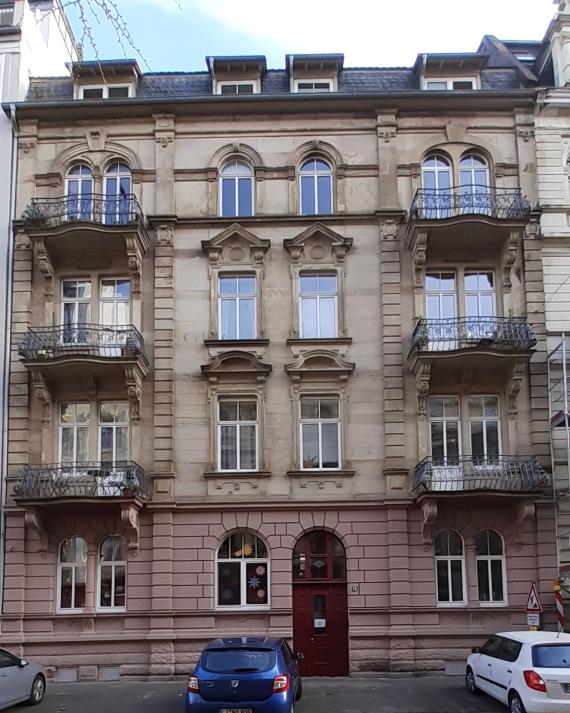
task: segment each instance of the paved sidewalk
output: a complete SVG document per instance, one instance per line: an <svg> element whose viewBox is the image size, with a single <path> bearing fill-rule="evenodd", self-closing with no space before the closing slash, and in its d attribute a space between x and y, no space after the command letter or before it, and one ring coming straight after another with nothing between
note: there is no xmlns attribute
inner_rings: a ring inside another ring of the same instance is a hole
<svg viewBox="0 0 570 713"><path fill-rule="evenodd" d="M462 677L435 677L386 679L375 678L355 679L305 679L303 699L295 706L295 713L505 713L507 709L486 696L471 697L464 689ZM54 684L48 687L48 694L36 713L183 713L184 681L171 682L141 682ZM12 708L9 713L17 713L22 708Z"/></svg>

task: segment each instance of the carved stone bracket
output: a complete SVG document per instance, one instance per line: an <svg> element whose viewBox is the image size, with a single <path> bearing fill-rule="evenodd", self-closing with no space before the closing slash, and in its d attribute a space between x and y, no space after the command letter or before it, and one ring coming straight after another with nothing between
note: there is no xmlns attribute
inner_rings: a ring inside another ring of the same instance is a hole
<svg viewBox="0 0 570 713"><path fill-rule="evenodd" d="M129 550L134 555L138 554L139 547L140 525L140 509L135 503L127 503L121 506L121 520L123 527L123 533L127 541Z"/></svg>
<svg viewBox="0 0 570 713"><path fill-rule="evenodd" d="M432 545L432 528L438 515L438 507L437 500L432 499L422 501L421 508L422 542L423 542L425 551Z"/></svg>
<svg viewBox="0 0 570 713"><path fill-rule="evenodd" d="M125 239L125 244L128 262L128 267L130 275L132 287L132 294L133 298L140 298L141 292L142 265L143 259L142 252L135 236L127 236Z"/></svg>
<svg viewBox="0 0 570 713"><path fill-rule="evenodd" d="M54 280L55 274L51 258L48 251L46 243L43 239L36 239L33 244L34 254L40 271L44 279L44 298L46 302L52 302L54 298Z"/></svg>
<svg viewBox="0 0 570 713"><path fill-rule="evenodd" d="M526 522L535 518L535 504L531 501L524 501L518 503L515 508L514 542L517 549L520 549L523 543L523 527Z"/></svg>
<svg viewBox="0 0 570 713"><path fill-rule="evenodd" d="M389 143L397 134L397 118L395 113L390 113L388 114L379 114L377 117L377 130L378 138L384 140L384 142Z"/></svg>
<svg viewBox="0 0 570 713"><path fill-rule="evenodd" d="M163 148L167 148L169 144L173 142L175 137L175 119L174 115L154 115L155 125L154 130L156 143L160 145Z"/></svg>
<svg viewBox="0 0 570 713"><path fill-rule="evenodd" d="M416 381L417 409L418 416L422 419L425 419L427 411L427 397L429 393L430 387L432 363L428 361L418 361L414 370Z"/></svg>
<svg viewBox="0 0 570 713"><path fill-rule="evenodd" d="M28 528L34 530L38 534L40 543L39 546L39 552L44 556L46 555L48 548L48 536L41 517L36 508L31 508L25 510L25 523Z"/></svg>
<svg viewBox="0 0 570 713"><path fill-rule="evenodd" d="M399 236L400 227L395 221L390 219L382 222L380 227L382 239L387 240L397 240Z"/></svg>
<svg viewBox="0 0 570 713"><path fill-rule="evenodd" d="M421 232L416 237L413 248L414 283L415 290L422 290L424 285L424 269L426 262L427 256L428 236L428 232Z"/></svg>
<svg viewBox="0 0 570 713"><path fill-rule="evenodd" d="M516 361L510 372L507 388L508 406L508 410L509 418L514 419L517 415L517 400L525 374L526 366L526 362L522 361Z"/></svg>
<svg viewBox="0 0 570 713"><path fill-rule="evenodd" d="M506 293L510 292L512 287L511 276L511 270L516 258L521 234L519 230L511 230L505 247L501 263L503 280L503 288Z"/></svg>
<svg viewBox="0 0 570 713"><path fill-rule="evenodd" d="M53 400L51 392L43 372L40 367L30 369L33 390L38 400L42 406L42 424L47 428L51 422L51 409Z"/></svg>
<svg viewBox="0 0 570 713"><path fill-rule="evenodd" d="M156 244L163 247L172 247L174 244L174 229L172 225L165 224L163 225L159 225L156 231Z"/></svg>
<svg viewBox="0 0 570 713"><path fill-rule="evenodd" d="M133 424L140 424L141 412L142 390L142 374L138 368L133 366L125 366L124 369L125 382L130 409L130 419Z"/></svg>

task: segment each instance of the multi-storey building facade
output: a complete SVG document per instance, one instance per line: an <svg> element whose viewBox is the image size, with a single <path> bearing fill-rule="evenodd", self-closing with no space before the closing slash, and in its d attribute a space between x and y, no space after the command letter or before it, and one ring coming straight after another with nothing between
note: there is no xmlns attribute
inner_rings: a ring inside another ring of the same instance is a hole
<svg viewBox="0 0 570 713"><path fill-rule="evenodd" d="M441 669L492 630L524 626L529 583L536 582L545 606L544 622L553 624L551 581L556 572L554 515L549 485L548 409L544 398L546 355L541 247L535 201L534 88L486 37L477 54L421 56L412 69L345 69L342 55L287 56L287 70L266 70L264 57L210 57L206 73L142 76L134 62L102 63L76 63L72 79L36 80L17 112L21 139L15 248L7 557L4 620L5 641L68 676L167 675L186 672L204 642L220 634L263 633L288 636L305 655L305 674L343 675L354 670Z"/></svg>
<svg viewBox="0 0 570 713"><path fill-rule="evenodd" d="M66 63L77 60L77 52L74 39L61 4L56 0L3 0L0 4L0 97L3 104L25 100L30 76L40 73L58 75L66 73ZM4 521L3 517L5 456L5 422L7 401L6 397L8 370L5 366L9 346L6 337L9 327L9 307L8 302L12 263L12 221L14 205L17 152L12 118L8 112L0 116L0 172L2 179L3 190L0 195L0 429L2 435L0 439L0 553L0 593L3 584Z"/></svg>

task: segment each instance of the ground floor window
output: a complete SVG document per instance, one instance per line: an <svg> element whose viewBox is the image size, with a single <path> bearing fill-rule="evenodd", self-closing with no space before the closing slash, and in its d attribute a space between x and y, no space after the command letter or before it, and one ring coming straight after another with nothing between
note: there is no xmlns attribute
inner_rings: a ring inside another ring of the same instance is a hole
<svg viewBox="0 0 570 713"><path fill-rule="evenodd" d="M443 530L435 537L435 554L437 589L437 601L441 604L465 604L465 567L463 542L461 536L453 530Z"/></svg>
<svg viewBox="0 0 570 713"><path fill-rule="evenodd" d="M483 603L505 603L505 564L502 538L498 533L492 530L483 530L476 535L476 551L478 594L479 601Z"/></svg>
<svg viewBox="0 0 570 713"><path fill-rule="evenodd" d="M269 560L267 548L259 538L248 532L241 531L231 534L226 538L218 549L216 566L217 570L217 605L221 607L239 607L248 608L269 605Z"/></svg>
<svg viewBox="0 0 570 713"><path fill-rule="evenodd" d="M58 610L63 611L72 611L82 610L85 605L86 581L87 548L84 540L80 537L71 537L64 540L61 544L59 550L58 573Z"/></svg>
<svg viewBox="0 0 570 713"><path fill-rule="evenodd" d="M124 609L126 605L126 581L127 549L125 541L121 536L114 535L106 538L101 544L99 550L99 575L98 579L99 591L99 607L103 609Z"/></svg>

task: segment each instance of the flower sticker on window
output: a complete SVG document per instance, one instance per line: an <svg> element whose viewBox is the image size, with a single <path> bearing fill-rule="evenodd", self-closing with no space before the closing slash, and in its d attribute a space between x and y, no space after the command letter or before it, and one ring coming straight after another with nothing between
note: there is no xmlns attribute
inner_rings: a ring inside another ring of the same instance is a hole
<svg viewBox="0 0 570 713"><path fill-rule="evenodd" d="M253 589L258 589L259 587L260 581L258 577L256 576L251 576L249 579L248 586Z"/></svg>
<svg viewBox="0 0 570 713"><path fill-rule="evenodd" d="M257 597L260 599L266 600L265 599L265 592L263 589L259 589L257 593Z"/></svg>
<svg viewBox="0 0 570 713"><path fill-rule="evenodd" d="M252 556L253 552L253 548L251 544L247 543L245 543L243 547L243 555L244 557L248 557Z"/></svg>
<svg viewBox="0 0 570 713"><path fill-rule="evenodd" d="M259 565L256 569L256 574L260 576L260 577L264 575L266 571L264 566L263 565Z"/></svg>

